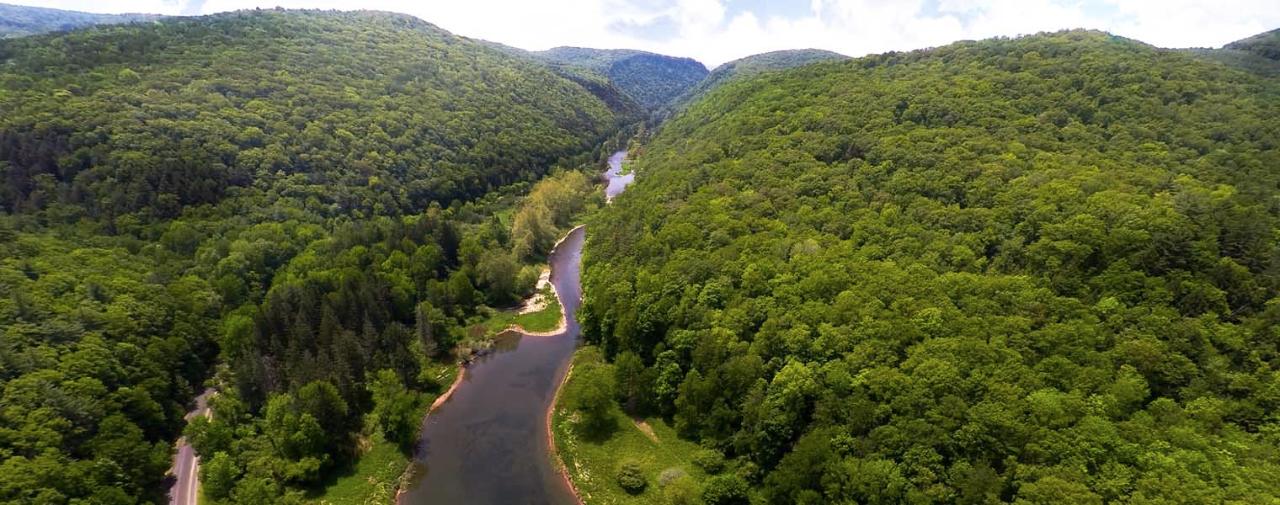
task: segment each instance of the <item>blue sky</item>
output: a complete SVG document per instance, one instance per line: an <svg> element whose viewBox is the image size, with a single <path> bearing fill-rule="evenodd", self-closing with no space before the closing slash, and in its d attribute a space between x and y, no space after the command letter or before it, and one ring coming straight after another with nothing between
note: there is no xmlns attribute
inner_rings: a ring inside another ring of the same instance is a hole
<svg viewBox="0 0 1280 505"><path fill-rule="evenodd" d="M341 9L378 9L412 14L462 35L486 39L535 50L561 45L613 48L628 47L697 58L709 66L751 54L780 49L816 47L853 56L942 45L959 40L1018 35L1071 28L1099 29L1164 47L1215 47L1247 36L1280 27L1280 0L729 0L117 0L0 0L14 3L99 12L145 12L167 14L202 14L253 7L275 7Z"/></svg>

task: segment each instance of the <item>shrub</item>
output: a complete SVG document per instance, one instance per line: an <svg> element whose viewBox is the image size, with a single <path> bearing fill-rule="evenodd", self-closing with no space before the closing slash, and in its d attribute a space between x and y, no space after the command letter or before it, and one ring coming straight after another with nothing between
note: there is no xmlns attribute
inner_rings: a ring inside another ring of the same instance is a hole
<svg viewBox="0 0 1280 505"><path fill-rule="evenodd" d="M643 492L647 485L647 481L644 476L643 471L640 464L633 460L625 460L620 465L616 477L617 482L621 488L630 494L634 495Z"/></svg>
<svg viewBox="0 0 1280 505"><path fill-rule="evenodd" d="M741 477L734 475L720 475L709 478L702 494L703 501L707 505L746 505L750 503L748 496L748 485Z"/></svg>
<svg viewBox="0 0 1280 505"><path fill-rule="evenodd" d="M702 505L702 501L700 497L701 490L696 481L687 475L682 475L671 482L664 485L662 489L663 501L666 505Z"/></svg>
<svg viewBox="0 0 1280 505"><path fill-rule="evenodd" d="M576 368L574 372L577 377L574 381L576 391L573 396L574 406L582 415L584 433L594 437L605 438L615 429L614 408L615 381L611 366L592 362Z"/></svg>
<svg viewBox="0 0 1280 505"><path fill-rule="evenodd" d="M694 464L698 466L709 474L717 474L724 469L725 461L723 454L716 450L712 449L701 449L694 454L693 459Z"/></svg>
<svg viewBox="0 0 1280 505"><path fill-rule="evenodd" d="M659 474L658 482L660 486L666 487L670 483L687 475L685 471L677 467L672 467L664 470Z"/></svg>

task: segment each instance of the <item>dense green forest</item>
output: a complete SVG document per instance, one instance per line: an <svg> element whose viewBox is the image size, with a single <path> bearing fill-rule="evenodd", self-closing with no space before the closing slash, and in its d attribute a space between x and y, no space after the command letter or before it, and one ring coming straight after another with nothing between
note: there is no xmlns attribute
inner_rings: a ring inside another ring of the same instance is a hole
<svg viewBox="0 0 1280 505"><path fill-rule="evenodd" d="M682 109L707 93L733 79L750 77L765 72L788 69L822 61L848 59L843 55L830 51L814 49L797 49L776 51L749 56L725 63L715 68L701 81L681 94L666 105L665 115L669 116Z"/></svg>
<svg viewBox="0 0 1280 505"><path fill-rule="evenodd" d="M15 5L0 3L0 38L11 38L57 31L65 31L100 24L113 24L154 21L162 16L146 14L101 14L36 7Z"/></svg>
<svg viewBox="0 0 1280 505"><path fill-rule="evenodd" d="M1277 29L1225 45L1223 49L1247 51L1272 60L1280 60L1280 29Z"/></svg>
<svg viewBox="0 0 1280 505"><path fill-rule="evenodd" d="M575 69L580 69L592 74L602 76L640 105L643 109L652 111L664 106L701 81L708 75L708 71L700 62L687 58L679 58L640 51L619 49L611 50L570 47L558 47L549 50L531 53L539 58Z"/></svg>
<svg viewBox="0 0 1280 505"><path fill-rule="evenodd" d="M353 466L374 437L410 451L429 395L448 386L438 372L486 345L482 322L531 292L549 248L577 218L591 212L580 317L586 341L565 415L590 427L658 415L662 437L673 431L663 462L691 455L698 480L671 474L652 488L638 460L625 460L610 477L633 499L661 494L673 503L1269 503L1280 495L1280 86L1279 31L1209 50L1167 50L1084 30L850 59L822 51L783 51L731 62L710 73L699 62L637 51L564 48L532 53L453 35L414 17L378 12L246 11L195 18L113 17L0 4L0 302L0 503L67 505L161 503L174 440L185 433L201 456L202 494L222 504L301 503L314 498ZM640 151L638 183L606 210L586 168L606 157L635 119L672 117ZM213 385L212 418L183 419L192 397Z"/></svg>
<svg viewBox="0 0 1280 505"><path fill-rule="evenodd" d="M421 416L416 393L441 388L428 371L434 358L445 364L469 321L489 306L504 306L532 289L540 261L564 216L579 209L585 177L568 171L523 205L520 198L556 166L577 167L597 159L600 141L616 129L618 118L595 93L539 64L445 32L413 17L374 12L248 11L0 41L0 178L0 502L42 504L128 504L163 500L163 476L188 403L217 369L212 421L198 421L187 430L201 455L205 495L231 504L295 502L353 459L371 426L406 447Z"/></svg>
<svg viewBox="0 0 1280 505"><path fill-rule="evenodd" d="M1192 48L1183 50L1192 54L1220 62L1268 77L1280 77L1280 30L1274 30L1228 44L1221 48Z"/></svg>
<svg viewBox="0 0 1280 505"><path fill-rule="evenodd" d="M236 384L212 399L213 419L197 419L187 430L194 448L209 458L202 476L206 494L225 501L248 504L298 502L359 455L360 440L374 428L408 454L416 443L423 407L419 391L441 392L450 385L434 379L432 361L452 365L454 348L470 336L464 331L486 306L507 307L532 290L540 269L524 265L523 260L544 257L552 244L543 237L561 230L553 216L573 214L586 202L580 195L591 187L581 172L567 171L540 181L516 211L512 226L495 217L512 208L510 194L494 193L479 201L446 211L434 206L421 215L402 219L380 218L346 223L311 243L279 270L261 306L232 312L223 322L225 332L219 343L231 373L223 382ZM532 224L521 216L540 216L544 221Z"/></svg>
<svg viewBox="0 0 1280 505"><path fill-rule="evenodd" d="M611 112L580 87L539 66L461 39L410 16L373 13L313 15L263 12L224 15L143 26L112 26L50 38L36 37L6 41L0 48L0 58L10 62L0 74L0 106L11 113L0 119L0 163L8 163L0 206L11 211L43 210L63 221L138 213L143 218L176 216L185 205L213 203L240 187L264 188L296 182L319 186L342 199L318 198L318 204L339 212L390 213L419 211L432 201L448 202L512 182L533 180L554 159L589 148L612 124Z"/></svg>
<svg viewBox="0 0 1280 505"><path fill-rule="evenodd" d="M1280 499L1280 297L1280 82L1206 59L1096 32L1074 31L821 63L729 83L713 91L663 127L636 165L637 183L593 220L585 254L583 334L611 360L619 402L633 414L667 416L680 433L730 460L697 496L715 503L936 503L1267 503Z"/></svg>

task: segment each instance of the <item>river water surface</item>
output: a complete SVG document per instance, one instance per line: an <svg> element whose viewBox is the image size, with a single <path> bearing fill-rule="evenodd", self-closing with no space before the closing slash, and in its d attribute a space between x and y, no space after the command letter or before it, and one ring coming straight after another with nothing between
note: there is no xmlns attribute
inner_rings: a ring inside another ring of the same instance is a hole
<svg viewBox="0 0 1280 505"><path fill-rule="evenodd" d="M634 173L622 174L622 165L627 153L626 151L618 151L611 156L608 161L609 168L605 175L607 181L607 185L605 191L607 201L611 201L615 196L619 194L630 184L634 181Z"/></svg>
<svg viewBox="0 0 1280 505"><path fill-rule="evenodd" d="M581 299L580 270L585 228L579 227L570 232L550 255L551 280L557 291L567 320L564 330L551 336L528 336L513 332L499 336L495 351L468 365L463 381L449 399L424 419L417 456L418 475L398 501L402 504L499 504L568 505L578 503L549 450L546 414L570 361L580 333L576 315ZM634 178L619 175L625 152L618 152L609 159L607 198L613 198Z"/></svg>

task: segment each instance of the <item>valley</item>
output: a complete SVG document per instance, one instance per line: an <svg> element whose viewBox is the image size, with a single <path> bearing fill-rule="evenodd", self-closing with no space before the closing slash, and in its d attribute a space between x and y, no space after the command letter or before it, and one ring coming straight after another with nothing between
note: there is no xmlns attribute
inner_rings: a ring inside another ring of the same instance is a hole
<svg viewBox="0 0 1280 505"><path fill-rule="evenodd" d="M589 230L581 226L573 228L552 250L548 258L552 282L564 314L564 327L550 334L530 335L514 329L497 335L494 350L467 365L462 383L445 402L426 415L416 456L413 480L397 501L402 504L451 503L525 503L572 504L580 502L560 469L557 456L547 450L553 447L545 413L550 410L568 368L570 358L581 336L576 314L582 295L579 271L584 241ZM604 177L608 199L618 196L633 179L618 174L627 152L620 151L610 156Z"/></svg>
<svg viewBox="0 0 1280 505"><path fill-rule="evenodd" d="M948 42L934 47L848 56L824 49L785 49L715 63L643 50L543 45L532 51L457 34L413 15L374 11L254 9L190 16L99 14L0 4L0 504L413 504L460 503L741 505L839 503L1270 503L1280 493L1280 154L1280 29L1211 48L1165 48L1100 30L1072 29ZM687 33L637 18L600 26L624 40L647 28L687 43Z"/></svg>

